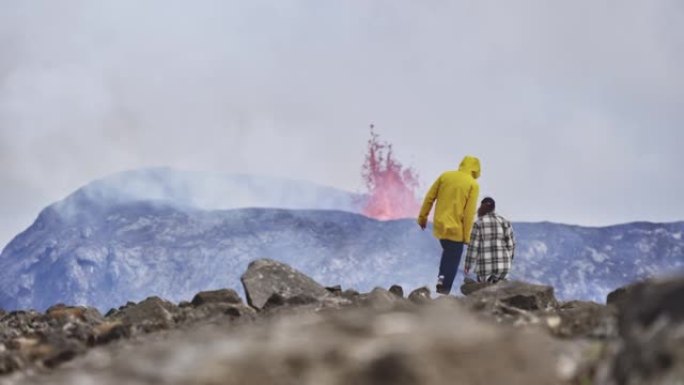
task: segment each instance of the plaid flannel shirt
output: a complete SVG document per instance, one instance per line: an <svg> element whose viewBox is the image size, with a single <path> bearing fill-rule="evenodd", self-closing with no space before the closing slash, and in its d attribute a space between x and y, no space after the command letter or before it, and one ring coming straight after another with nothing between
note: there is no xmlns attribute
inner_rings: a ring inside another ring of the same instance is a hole
<svg viewBox="0 0 684 385"><path fill-rule="evenodd" d="M468 246L465 264L465 268L468 272L474 267L473 271L479 277L488 277L494 275L502 279L510 270L512 261L514 257L515 241L512 227L510 222L504 218L494 213L490 213L482 217L478 218L474 224L469 245Z"/></svg>

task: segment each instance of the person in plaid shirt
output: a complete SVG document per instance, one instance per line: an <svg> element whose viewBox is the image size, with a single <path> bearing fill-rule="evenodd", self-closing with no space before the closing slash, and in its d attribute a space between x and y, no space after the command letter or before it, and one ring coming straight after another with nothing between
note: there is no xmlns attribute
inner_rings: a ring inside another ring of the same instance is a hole
<svg viewBox="0 0 684 385"><path fill-rule="evenodd" d="M501 216L495 213L495 203L494 199L487 197L482 200L478 213L478 219L474 224L469 245L468 245L464 270L466 276L473 269L477 277L478 282L486 282L495 283L504 279L510 270L515 250L515 240L511 223Z"/></svg>

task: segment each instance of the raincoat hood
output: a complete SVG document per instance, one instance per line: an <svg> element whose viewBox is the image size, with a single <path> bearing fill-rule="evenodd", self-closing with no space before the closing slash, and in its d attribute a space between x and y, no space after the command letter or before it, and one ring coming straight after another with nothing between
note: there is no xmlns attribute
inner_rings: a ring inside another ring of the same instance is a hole
<svg viewBox="0 0 684 385"><path fill-rule="evenodd" d="M465 172L472 176L476 179L480 177L481 171L480 163L479 159L473 156L465 156L459 166L459 171Z"/></svg>

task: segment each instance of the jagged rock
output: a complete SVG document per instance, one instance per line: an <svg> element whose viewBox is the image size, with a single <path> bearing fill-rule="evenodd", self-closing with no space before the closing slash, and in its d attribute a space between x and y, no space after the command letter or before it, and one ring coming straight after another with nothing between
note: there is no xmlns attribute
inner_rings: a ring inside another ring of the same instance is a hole
<svg viewBox="0 0 684 385"><path fill-rule="evenodd" d="M411 292L407 298L412 302L418 304L422 304L427 303L431 301L431 296L430 289L424 286L416 289Z"/></svg>
<svg viewBox="0 0 684 385"><path fill-rule="evenodd" d="M614 290L608 294L606 299L606 303L610 305L618 305L640 284L638 283L635 283L618 288Z"/></svg>
<svg viewBox="0 0 684 385"><path fill-rule="evenodd" d="M90 307L76 307L60 304L51 307L47 309L46 314L47 317L60 323L73 322L75 321L90 324L97 324L103 322L104 318L97 309Z"/></svg>
<svg viewBox="0 0 684 385"><path fill-rule="evenodd" d="M235 318L239 317L244 319L246 317L252 320L256 315L256 311L252 308L248 306L242 305L235 305L227 307L224 311L224 315L226 315Z"/></svg>
<svg viewBox="0 0 684 385"><path fill-rule="evenodd" d="M299 295L307 295L316 298L324 298L330 295L328 291L322 286L307 276L287 265L279 262L267 259L260 259L250 263L246 272L242 275L241 279L249 305L257 309L262 309L270 297L274 294L279 294L285 297L293 297Z"/></svg>
<svg viewBox="0 0 684 385"><path fill-rule="evenodd" d="M84 353L87 349L85 345L79 341L67 337L59 333L52 333L42 337L40 343L34 347L29 352L30 361L36 361L49 368L53 368L60 364L71 360L77 356Z"/></svg>
<svg viewBox="0 0 684 385"><path fill-rule="evenodd" d="M174 319L175 323L180 324L191 324L198 321L219 320L228 317L233 319L247 316L247 318L252 319L256 312L254 309L242 303L213 302L204 304L196 307L193 306L180 308L179 312L175 314Z"/></svg>
<svg viewBox="0 0 684 385"><path fill-rule="evenodd" d="M324 288L330 293L334 295L341 295L342 291L341 285L337 285L333 286L329 286Z"/></svg>
<svg viewBox="0 0 684 385"><path fill-rule="evenodd" d="M354 300L361 295L360 294L358 291L351 289L347 289L340 294L341 297L350 300Z"/></svg>
<svg viewBox="0 0 684 385"><path fill-rule="evenodd" d="M584 383L598 374L611 376L595 383L607 385L671 385L684 376L684 278L631 285L613 307L579 300L558 304L550 287L508 281L471 292L469 297L442 296L432 301L428 287L417 288L404 301L402 288L394 284L389 291L379 287L366 294L334 287L326 289L295 270L272 261L265 261L266 269L256 266L247 282L274 290L259 311L243 303L234 291L220 290L199 293L181 307L153 296L137 304L129 303L108 313L106 319L95 309L57 304L42 314L32 311L17 311L0 317L0 374L40 367L52 368L85 352L87 348L126 338L161 340L156 336L137 333L173 329L160 335L175 338L154 353L143 344L114 344L99 348L96 357L118 346L127 350L88 368L80 359L71 364L79 381L69 377L70 370L62 369L32 383L61 385L84 381L83 375L92 383L181 383L191 385L213 383L295 383L302 378L317 378L316 383L355 383L367 385L391 382L399 384L445 384L457 377L461 383L567 383ZM192 325L203 326L197 330L214 333L201 340L189 335ZM474 318L471 309L494 317L498 321L511 321L497 326L485 317ZM556 362L559 345L572 347L572 354ZM173 367L174 371L156 370L152 374L140 368L145 367ZM297 290L273 284L272 279L294 284ZM516 329L509 326L532 324L542 327ZM303 283L317 284L313 295ZM300 344L311 339L316 344ZM544 355L535 349L548 349ZM547 335L561 338L549 340Z"/></svg>
<svg viewBox="0 0 684 385"><path fill-rule="evenodd" d="M131 335L131 326L127 325L120 321L107 321L101 324L100 324L93 328L93 331L88 341L89 346L94 346L109 343L109 342L125 338L129 338Z"/></svg>
<svg viewBox="0 0 684 385"><path fill-rule="evenodd" d="M85 352L86 348L84 344L74 339L69 338L60 333L60 330L55 330L48 334L43 334L39 336L15 338L7 343L7 347L13 351L20 357L27 362L36 362L51 368L59 364L72 359L76 356ZM14 362L21 362L21 360L14 359Z"/></svg>
<svg viewBox="0 0 684 385"><path fill-rule="evenodd" d="M61 330L60 332L64 337L76 340L82 343L87 343L91 338L93 334L93 328L100 323L87 323L79 321L75 321L73 322L67 322L62 324L58 323L52 330L59 328Z"/></svg>
<svg viewBox="0 0 684 385"><path fill-rule="evenodd" d="M490 286L494 284L486 282L478 282L471 278L465 278L463 283L460 288L461 293L466 296L467 296L477 291Z"/></svg>
<svg viewBox="0 0 684 385"><path fill-rule="evenodd" d="M558 305L554 295L554 290L552 286L535 285L517 281L506 281L476 291L471 294L469 298L475 301L495 303L499 302L507 306L527 311L545 310L554 308Z"/></svg>
<svg viewBox="0 0 684 385"><path fill-rule="evenodd" d="M398 300L397 296L382 288L376 287L369 293L360 295L357 299L357 303L363 306L368 306L377 309L391 309Z"/></svg>
<svg viewBox="0 0 684 385"><path fill-rule="evenodd" d="M86 357L73 367L57 371L45 376L34 376L29 380L34 384L62 385L80 383L108 385L148 383L196 385L205 384L320 384L339 385L346 384L377 385L390 383L402 385L417 384L490 384L537 385L562 383L562 373L558 373L560 344L539 330L518 330L487 322L450 303L383 312L369 307L342 312L326 312L288 318L275 318L268 322L250 325L232 331L221 328L171 335L163 340L143 344L135 349L103 351L98 356Z"/></svg>
<svg viewBox="0 0 684 385"><path fill-rule="evenodd" d="M603 339L617 337L617 313L615 308L593 302L583 301L572 301L565 303L559 307L556 313L557 321L553 316L547 319L547 325L554 335L567 338L574 337L587 337Z"/></svg>
<svg viewBox="0 0 684 385"><path fill-rule="evenodd" d="M136 305L136 303L129 300L126 304L116 309L112 308L105 314L105 318L109 318L112 317L126 309L132 307Z"/></svg>
<svg viewBox="0 0 684 385"><path fill-rule="evenodd" d="M39 344L40 340L37 336L27 337L21 336L7 341L5 344L7 347L9 349L21 352L26 352Z"/></svg>
<svg viewBox="0 0 684 385"><path fill-rule="evenodd" d="M204 291L199 293L195 295L191 302L194 307L209 303L223 303L238 304L243 302L235 290L229 289L219 289L221 290L208 291Z"/></svg>
<svg viewBox="0 0 684 385"><path fill-rule="evenodd" d="M43 315L33 310L28 311L13 311L3 317L0 321L0 340L5 340L16 337L26 335L47 332L51 327Z"/></svg>
<svg viewBox="0 0 684 385"><path fill-rule="evenodd" d="M684 377L684 276L665 280L640 283L631 288L619 302L619 332L624 340L613 364L612 372L616 385L629 385L644 384L655 385L678 384Z"/></svg>
<svg viewBox="0 0 684 385"><path fill-rule="evenodd" d="M305 294L300 294L290 297L286 297L278 293L274 293L266 302L263 307L264 310L266 310L281 306L289 306L308 305L318 303L319 299L315 297Z"/></svg>
<svg viewBox="0 0 684 385"><path fill-rule="evenodd" d="M122 320L123 322L140 328L146 332L162 329L169 329L174 323L174 313L177 312L177 307L173 304L160 298L155 296L146 299L138 304L125 306L119 311L111 316L112 318Z"/></svg>
<svg viewBox="0 0 684 385"><path fill-rule="evenodd" d="M7 313L6 311L0 308L0 318L4 317Z"/></svg>
<svg viewBox="0 0 684 385"><path fill-rule="evenodd" d="M400 298L403 298L404 296L404 291L402 287L398 285L393 285L389 288L389 292Z"/></svg>
<svg viewBox="0 0 684 385"><path fill-rule="evenodd" d="M0 354L0 375L8 374L21 369L25 366L25 363L20 356L11 353L13 352L2 351Z"/></svg>

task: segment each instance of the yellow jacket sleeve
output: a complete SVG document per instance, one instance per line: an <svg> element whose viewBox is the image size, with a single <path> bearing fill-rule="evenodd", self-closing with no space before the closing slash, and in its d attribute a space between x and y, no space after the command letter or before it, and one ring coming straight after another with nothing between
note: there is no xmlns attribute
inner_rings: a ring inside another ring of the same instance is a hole
<svg viewBox="0 0 684 385"><path fill-rule="evenodd" d="M470 191L465 207L463 221L463 230L464 240L466 244L470 242L472 229L475 218L479 193L479 185L476 183L474 183Z"/></svg>
<svg viewBox="0 0 684 385"><path fill-rule="evenodd" d="M441 175L433 184L425 197L424 201L421 208L418 218L419 223L423 222L427 222L427 219L432 208L433 204L437 197L440 185Z"/></svg>

